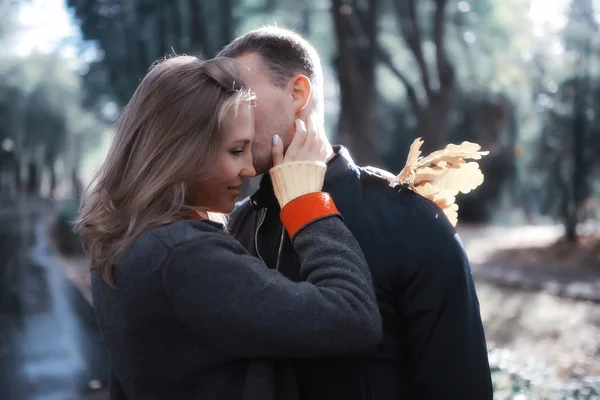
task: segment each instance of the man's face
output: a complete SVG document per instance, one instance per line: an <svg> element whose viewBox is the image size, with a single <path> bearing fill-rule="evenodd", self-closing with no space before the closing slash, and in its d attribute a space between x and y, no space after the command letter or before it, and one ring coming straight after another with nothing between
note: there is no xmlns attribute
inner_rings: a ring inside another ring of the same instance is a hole
<svg viewBox="0 0 600 400"><path fill-rule="evenodd" d="M293 125L295 118L295 111L292 102L291 88L287 85L283 87L278 86L272 82L270 72L260 56L255 53L249 53L234 59L242 65L244 83L253 90L257 98L254 111L255 123L255 135L252 145L253 164L257 174L265 173L272 165L272 139L274 134L278 134L282 139L285 150L289 145L293 135Z"/></svg>

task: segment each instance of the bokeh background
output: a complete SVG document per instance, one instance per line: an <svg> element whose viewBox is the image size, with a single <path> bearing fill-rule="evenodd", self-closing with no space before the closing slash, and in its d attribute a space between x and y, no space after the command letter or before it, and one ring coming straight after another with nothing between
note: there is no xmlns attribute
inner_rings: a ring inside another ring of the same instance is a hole
<svg viewBox="0 0 600 400"><path fill-rule="evenodd" d="M489 344L497 399L600 399L600 82L600 1L592 0L21 0L0 0L0 399L106 399L107 360L90 305L89 264L70 223L76 217L80 196L106 154L115 120L151 64L160 57L185 53L208 59L238 34L265 24L294 28L310 40L321 54L325 76L327 132L333 142L348 146L358 164L379 166L397 173L403 167L411 141L422 136L427 151L465 140L476 142L491 153L480 162L486 181L475 192L459 197L459 231L471 260ZM244 190L249 194L257 183L251 179Z"/></svg>

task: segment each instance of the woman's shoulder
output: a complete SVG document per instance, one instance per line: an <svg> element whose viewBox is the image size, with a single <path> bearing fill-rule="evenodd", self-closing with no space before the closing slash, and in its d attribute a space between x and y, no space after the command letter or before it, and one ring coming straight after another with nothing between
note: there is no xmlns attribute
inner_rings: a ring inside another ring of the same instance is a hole
<svg viewBox="0 0 600 400"><path fill-rule="evenodd" d="M143 265L148 269L152 269L151 265L161 269L167 262L175 262L181 264L184 259L189 259L191 264L196 265L204 259L214 253L225 254L244 254L245 250L232 236L225 231L223 225L208 220L185 220L158 227L143 233L119 259L119 264L132 265Z"/></svg>
<svg viewBox="0 0 600 400"><path fill-rule="evenodd" d="M153 229L145 234L152 237L156 240L160 241L167 249L172 250L180 246L188 243L199 242L206 240L215 235L228 237L229 235L225 232L222 224L207 220L187 220L176 222Z"/></svg>
<svg viewBox="0 0 600 400"><path fill-rule="evenodd" d="M196 264L209 253L214 251L216 247L225 247L236 248L236 242L229 234L224 231L223 225L214 222L202 220L187 220L176 222L149 230L140 235L126 250L118 255L115 265L115 276L118 284L132 285L140 280L140 276L149 276L162 269L167 261L174 258L178 260L184 257L190 258L190 265Z"/></svg>
<svg viewBox="0 0 600 400"><path fill-rule="evenodd" d="M188 265L194 268L204 262L211 264L219 263L228 258L246 254L248 253L238 241L225 231L224 226L218 223L206 220L190 220L173 223L148 232L155 240L159 241L166 250L166 255L161 265L164 271L173 271L168 266L176 265L179 272L182 266Z"/></svg>

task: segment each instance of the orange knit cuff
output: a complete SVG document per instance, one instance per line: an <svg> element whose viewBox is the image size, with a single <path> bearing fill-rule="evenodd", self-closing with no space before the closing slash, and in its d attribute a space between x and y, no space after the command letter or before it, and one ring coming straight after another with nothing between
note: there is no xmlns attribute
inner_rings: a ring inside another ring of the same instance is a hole
<svg viewBox="0 0 600 400"><path fill-rule="evenodd" d="M317 219L332 215L340 214L330 195L324 192L312 192L296 198L286 204L281 211L280 218L287 231L290 238L293 238L297 232L307 224Z"/></svg>

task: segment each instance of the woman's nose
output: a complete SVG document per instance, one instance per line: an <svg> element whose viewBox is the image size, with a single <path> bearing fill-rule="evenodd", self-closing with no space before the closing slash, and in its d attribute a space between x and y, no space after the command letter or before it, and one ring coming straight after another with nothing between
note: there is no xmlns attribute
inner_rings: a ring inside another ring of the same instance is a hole
<svg viewBox="0 0 600 400"><path fill-rule="evenodd" d="M248 164L250 165L245 166L240 173L240 176L244 177L248 177L250 178L256 176L256 172L252 164Z"/></svg>

